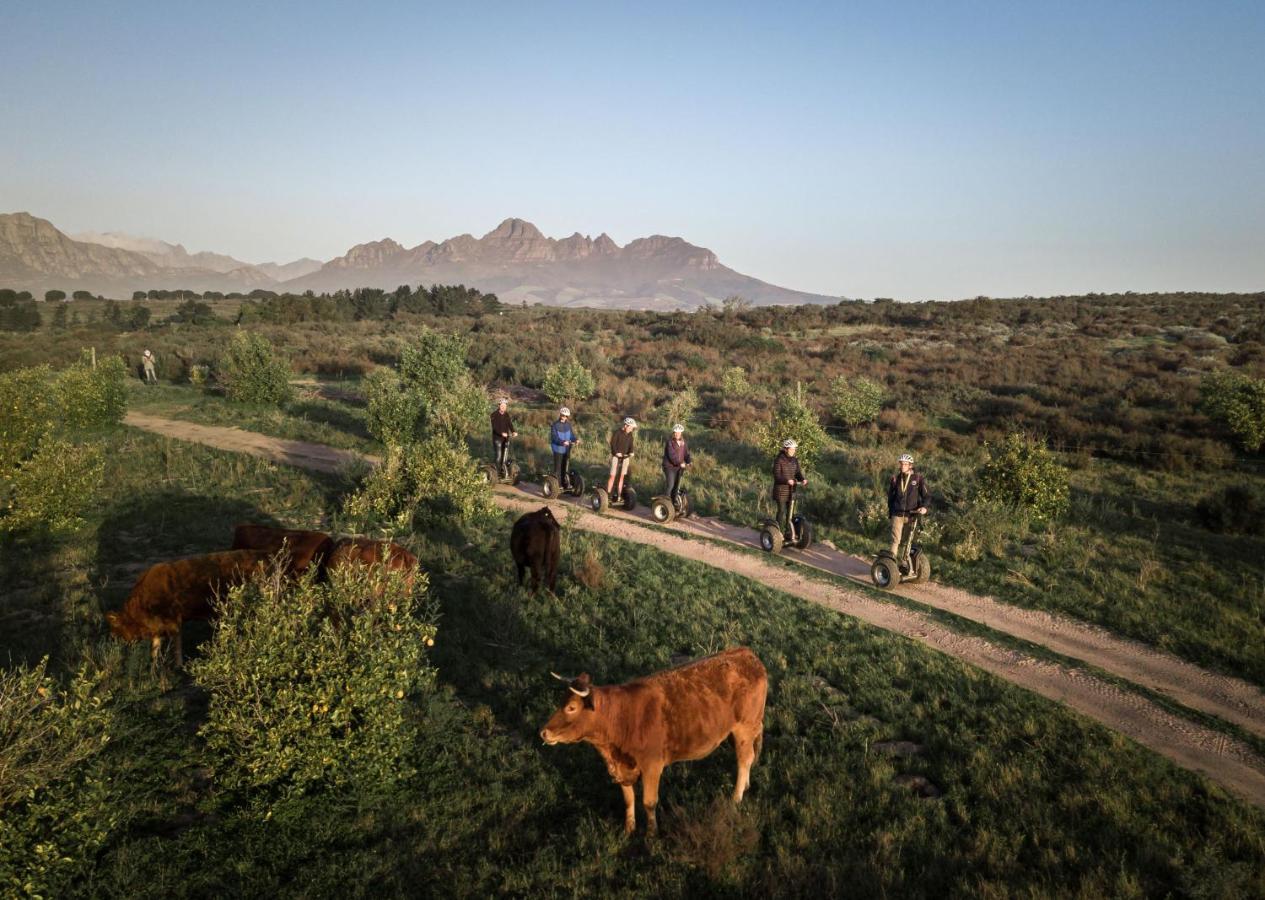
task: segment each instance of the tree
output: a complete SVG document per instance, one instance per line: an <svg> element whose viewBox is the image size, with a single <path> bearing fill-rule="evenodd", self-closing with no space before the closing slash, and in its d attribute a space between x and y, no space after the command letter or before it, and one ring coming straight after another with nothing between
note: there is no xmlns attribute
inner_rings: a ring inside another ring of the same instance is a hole
<svg viewBox="0 0 1265 900"><path fill-rule="evenodd" d="M746 372L743 368L735 366L727 369L722 377L721 387L726 399L742 398L750 395L752 391Z"/></svg>
<svg viewBox="0 0 1265 900"><path fill-rule="evenodd" d="M573 356L570 360L552 365L547 369L541 388L549 399L555 403L574 403L592 396L596 386L595 380L589 371Z"/></svg>
<svg viewBox="0 0 1265 900"><path fill-rule="evenodd" d="M67 295L64 291L55 289L45 291L45 302L60 302L65 300Z"/></svg>
<svg viewBox="0 0 1265 900"><path fill-rule="evenodd" d="M1265 379L1255 378L1236 372L1219 372L1208 375L1203 381L1200 389L1202 406L1209 416L1222 422L1239 441L1242 447L1249 452L1259 452L1265 444Z"/></svg>
<svg viewBox="0 0 1265 900"><path fill-rule="evenodd" d="M1024 433L1012 433L999 445L984 445L989 458L977 473L978 495L983 500L1026 511L1039 521L1055 520L1066 510L1069 500L1069 482L1067 472L1043 443Z"/></svg>
<svg viewBox="0 0 1265 900"><path fill-rule="evenodd" d="M853 428L876 420L881 410L884 397L883 387L865 377L855 377L839 376L831 384L830 409L833 416L849 428Z"/></svg>
<svg viewBox="0 0 1265 900"><path fill-rule="evenodd" d="M67 305L63 303L58 303L54 308L51 325L52 328L58 330L65 330L68 326L68 317L69 309Z"/></svg>
<svg viewBox="0 0 1265 900"><path fill-rule="evenodd" d="M72 295L73 299L79 301L90 300L95 299L93 294L89 291L85 290L75 290Z"/></svg>
<svg viewBox="0 0 1265 900"><path fill-rule="evenodd" d="M737 294L726 296L722 302L722 308L725 313L737 313L742 312L748 309L752 306L751 301Z"/></svg>
<svg viewBox="0 0 1265 900"><path fill-rule="evenodd" d="M238 331L234 335L217 371L217 380L224 385L229 399L238 402L279 405L291 399L292 391L289 381L290 370L288 364L276 355L273 347L266 337L255 332Z"/></svg>
<svg viewBox="0 0 1265 900"><path fill-rule="evenodd" d="M688 385L672 396L663 406L663 426L669 429L678 423L686 424L697 408L699 403L699 398L695 389Z"/></svg>
<svg viewBox="0 0 1265 900"><path fill-rule="evenodd" d="M816 457L828 442L828 436L819 421L817 414L808 405L798 389L794 394L787 394L782 397L772 420L757 432L758 445L771 456L780 453L782 442L787 439L794 439L798 445L798 455L806 464Z"/></svg>
<svg viewBox="0 0 1265 900"><path fill-rule="evenodd" d="M138 290L133 292L132 299L134 301L141 301L147 299L147 293L144 291Z"/></svg>

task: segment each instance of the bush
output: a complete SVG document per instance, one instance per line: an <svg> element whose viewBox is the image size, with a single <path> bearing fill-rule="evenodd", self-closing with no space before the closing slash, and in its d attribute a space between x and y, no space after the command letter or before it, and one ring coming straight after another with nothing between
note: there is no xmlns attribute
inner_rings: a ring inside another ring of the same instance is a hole
<svg viewBox="0 0 1265 900"><path fill-rule="evenodd" d="M292 391L289 381L290 371L286 362L276 356L272 344L261 334L239 330L234 335L216 373L217 380L224 385L229 399L236 402L279 405L292 399Z"/></svg>
<svg viewBox="0 0 1265 900"><path fill-rule="evenodd" d="M420 392L406 390L402 381L396 373L388 369L377 369L366 378L367 418L367 427L370 433L387 447L398 447L419 439L424 416L425 404Z"/></svg>
<svg viewBox="0 0 1265 900"><path fill-rule="evenodd" d="M33 668L0 669L0 894L7 896L57 896L70 894L94 860L96 849L103 845L118 822L117 804L110 802L107 779L90 765L110 742L113 714L101 675L82 668L63 691L47 674L47 658Z"/></svg>
<svg viewBox="0 0 1265 900"><path fill-rule="evenodd" d="M404 382L409 388L419 391L423 396L432 401L454 387L467 371L466 359L467 343L465 339L424 328L416 341L404 347L400 355L399 372Z"/></svg>
<svg viewBox="0 0 1265 900"><path fill-rule="evenodd" d="M591 396L595 389L595 381L589 371L573 357L568 361L552 365L547 369L542 386L543 393L555 404L574 404Z"/></svg>
<svg viewBox="0 0 1265 900"><path fill-rule="evenodd" d="M464 445L433 435L422 442L390 449L383 464L369 475L359 490L347 498L344 504L345 514L367 530L405 531L420 527L453 527L458 523L491 515L494 511L489 487Z"/></svg>
<svg viewBox="0 0 1265 900"><path fill-rule="evenodd" d="M45 435L52 431L56 424L56 406L50 386L52 382L52 370L47 366L38 366L0 373L0 474L7 472L32 455Z"/></svg>
<svg viewBox="0 0 1265 900"><path fill-rule="evenodd" d="M686 386L683 390L672 396L662 407L662 422L665 428L671 429L673 425L678 423L686 424L693 415L699 404L699 398L695 389L691 386Z"/></svg>
<svg viewBox="0 0 1265 900"><path fill-rule="evenodd" d="M1242 534L1259 536L1265 534L1265 494L1248 486L1232 485L1204 497L1196 504L1195 513L1196 519L1202 527L1215 532L1229 534Z"/></svg>
<svg viewBox="0 0 1265 900"><path fill-rule="evenodd" d="M726 399L743 398L749 396L753 391L748 381L746 372L742 367L735 366L726 369L721 380L721 388Z"/></svg>
<svg viewBox="0 0 1265 900"><path fill-rule="evenodd" d="M458 442L477 429L488 413L487 394L471 377L466 364L467 343L464 339L425 329L415 343L404 348L400 361L400 390L395 394L387 383L380 384L379 425L393 435L407 435L409 431L405 420L415 406L420 417L413 431L414 436L424 433L446 436L451 441Z"/></svg>
<svg viewBox="0 0 1265 900"><path fill-rule="evenodd" d="M113 356L99 361L95 368L85 360L59 373L56 385L57 402L65 425L78 428L103 428L120 424L126 412L126 389L127 367L121 357Z"/></svg>
<svg viewBox="0 0 1265 900"><path fill-rule="evenodd" d="M862 377L839 376L831 383L830 394L830 411L837 420L850 428L875 421L881 412L884 395L883 387L870 380Z"/></svg>
<svg viewBox="0 0 1265 900"><path fill-rule="evenodd" d="M1012 433L999 445L984 444L989 457L977 474L979 499L1026 511L1037 521L1047 521L1057 518L1066 510L1069 499L1068 472L1060 465L1044 444L1023 433Z"/></svg>
<svg viewBox="0 0 1265 900"><path fill-rule="evenodd" d="M805 466L814 459L828 442L828 436L820 424L817 414L806 404L800 395L785 395L780 401L772 421L759 429L758 446L771 456L778 454L785 439L792 438L798 442L798 455Z"/></svg>
<svg viewBox="0 0 1265 900"><path fill-rule="evenodd" d="M427 662L427 648L434 644L436 608L425 597L425 576L419 573L411 589L401 574L376 567L356 567L332 573L329 584L285 581L275 572L231 591L203 658L189 665L193 677L210 692L208 714L200 732L214 758L217 781L228 789L262 791L268 799L294 797L315 788L355 785L376 788L412 774L405 763L422 715L417 701L434 688L436 672Z"/></svg>
<svg viewBox="0 0 1265 900"><path fill-rule="evenodd" d="M80 446L48 436L38 446L33 455L14 468L0 473L0 532L33 531L57 532L71 529L81 524L80 513L92 503L100 487L104 473L104 457L98 448Z"/></svg>
<svg viewBox="0 0 1265 900"><path fill-rule="evenodd" d="M1200 389L1202 405L1210 416L1224 423L1240 442L1244 449L1250 452L1260 451L1265 444L1265 379L1253 378L1239 373L1219 372L1207 376L1203 381Z"/></svg>

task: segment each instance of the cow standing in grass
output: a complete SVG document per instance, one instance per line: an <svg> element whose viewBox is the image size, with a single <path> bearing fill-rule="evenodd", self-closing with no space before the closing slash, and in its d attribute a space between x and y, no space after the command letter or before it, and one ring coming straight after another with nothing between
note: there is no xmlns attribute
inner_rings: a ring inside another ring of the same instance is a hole
<svg viewBox="0 0 1265 900"><path fill-rule="evenodd" d="M737 777L733 800L740 803L749 784L750 770L761 749L768 674L758 657L746 647L730 650L616 686L593 686L587 673L569 681L567 699L539 733L546 744L589 742L600 753L613 780L620 785L626 805L625 830L631 834L636 828L634 785L642 781L642 801L650 833L656 829L655 809L662 770L672 762L700 759L710 754L727 737L732 737L737 757Z"/></svg>
<svg viewBox="0 0 1265 900"><path fill-rule="evenodd" d="M532 575L532 591L538 590L543 577L550 591L555 591L557 572L560 555L560 527L549 508L546 506L535 512L524 514L513 525L510 540L511 551L517 570L517 584L522 585L525 573L529 567Z"/></svg>
<svg viewBox="0 0 1265 900"><path fill-rule="evenodd" d="M287 568L290 574L301 575L314 567L318 572L322 571L334 548L334 542L328 534L319 531L291 530L256 524L239 524L234 528L233 550L245 549L259 551L272 555L285 551L288 557Z"/></svg>
<svg viewBox="0 0 1265 900"><path fill-rule="evenodd" d="M173 638L175 666L182 666L181 627L185 621L213 618L215 611L215 602L232 587L242 584L265 569L269 558L267 553L253 550L233 550L154 564L141 575L119 611L106 613L106 618L112 633L123 640L130 642L147 638L151 641L152 662L156 668L163 638Z"/></svg>
<svg viewBox="0 0 1265 900"><path fill-rule="evenodd" d="M339 570L353 565L382 566L387 570L404 572L404 582L411 590L418 564L417 557L405 548L392 542L354 537L336 540L323 568L326 573Z"/></svg>

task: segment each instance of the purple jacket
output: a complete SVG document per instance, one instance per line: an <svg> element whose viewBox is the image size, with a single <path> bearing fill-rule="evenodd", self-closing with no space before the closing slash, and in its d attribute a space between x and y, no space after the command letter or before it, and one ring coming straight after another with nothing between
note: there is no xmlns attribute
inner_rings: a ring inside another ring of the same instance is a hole
<svg viewBox="0 0 1265 900"><path fill-rule="evenodd" d="M670 438L665 443L663 458L663 466L678 469L692 462L687 440L682 440L679 444Z"/></svg>

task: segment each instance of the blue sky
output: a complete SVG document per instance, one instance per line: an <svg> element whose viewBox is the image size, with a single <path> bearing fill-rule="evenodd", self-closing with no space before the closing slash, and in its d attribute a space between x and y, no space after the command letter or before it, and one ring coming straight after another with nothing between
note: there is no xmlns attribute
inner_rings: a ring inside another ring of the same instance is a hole
<svg viewBox="0 0 1265 900"><path fill-rule="evenodd" d="M339 255L354 243L390 236L406 244L489 230L508 215L527 218L551 236L607 231L620 243L651 233L675 234L712 249L731 267L781 285L835 295L913 299L1133 290L1265 290L1265 3L1157 2L582 4L332 4L10 3L0 6L0 211L30 210L69 232L116 229L261 261Z"/></svg>

